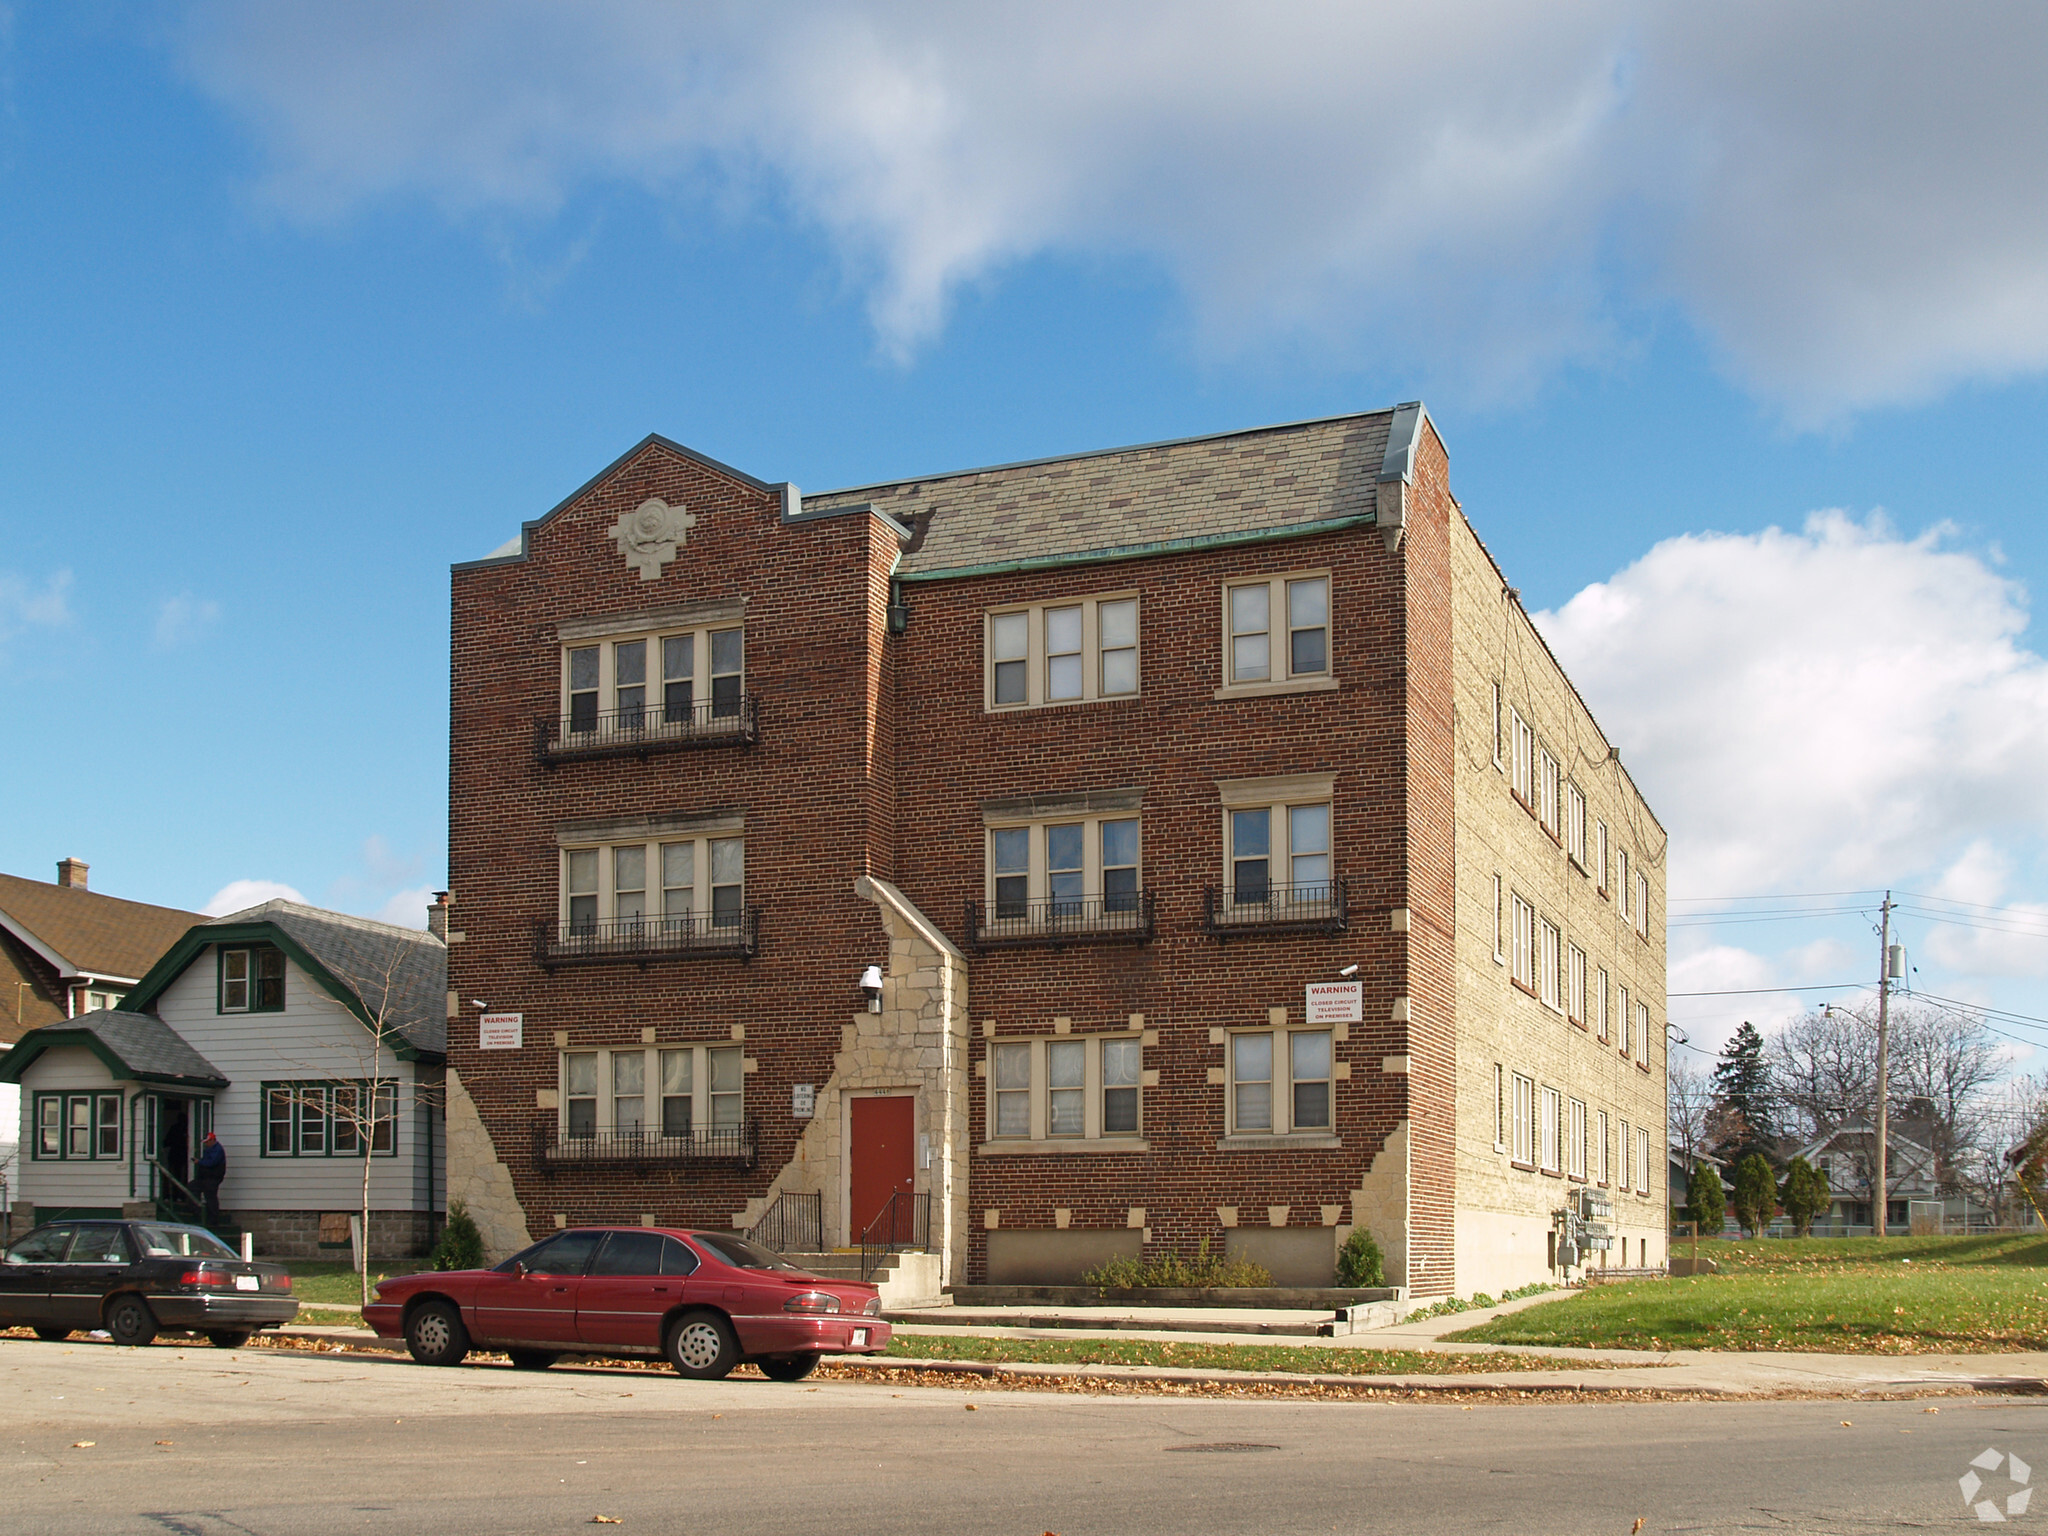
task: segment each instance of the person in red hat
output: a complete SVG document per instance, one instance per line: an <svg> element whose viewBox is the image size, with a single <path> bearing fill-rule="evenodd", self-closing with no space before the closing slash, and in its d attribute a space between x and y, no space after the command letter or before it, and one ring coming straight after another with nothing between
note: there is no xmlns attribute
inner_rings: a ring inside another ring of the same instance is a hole
<svg viewBox="0 0 2048 1536"><path fill-rule="evenodd" d="M195 1191L203 1201L203 1223L209 1227L220 1225L219 1191L226 1172L226 1152L213 1132L207 1132L194 1177Z"/></svg>

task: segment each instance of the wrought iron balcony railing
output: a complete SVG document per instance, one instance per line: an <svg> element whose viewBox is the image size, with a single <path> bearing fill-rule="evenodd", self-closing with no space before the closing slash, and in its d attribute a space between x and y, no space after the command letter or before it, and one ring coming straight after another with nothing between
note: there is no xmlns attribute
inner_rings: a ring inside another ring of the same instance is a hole
<svg viewBox="0 0 2048 1536"><path fill-rule="evenodd" d="M663 752L730 746L752 746L758 739L759 695L749 692L732 699L682 707L656 703L608 712L573 712L568 717L550 716L536 720L536 756L546 766L569 760L627 755L644 757Z"/></svg>
<svg viewBox="0 0 2048 1536"><path fill-rule="evenodd" d="M1256 890L1213 886L1204 889L1205 931L1219 938L1268 933L1340 933L1348 928L1348 888L1342 877L1307 884L1262 886Z"/></svg>
<svg viewBox="0 0 2048 1536"><path fill-rule="evenodd" d="M1080 943L1148 943L1155 934L1155 905L1153 892L1147 890L1087 898L1059 898L1015 902L1000 900L989 905L972 899L966 903L966 926L970 947L979 950L1006 947L1063 947Z"/></svg>
<svg viewBox="0 0 2048 1536"><path fill-rule="evenodd" d="M554 1124L536 1128L536 1163L543 1173L551 1173L566 1165L720 1163L751 1169L756 1159L756 1129L754 1120L744 1118L738 1125L703 1128L683 1135L667 1136L656 1131L596 1132L579 1135L563 1131Z"/></svg>
<svg viewBox="0 0 2048 1536"><path fill-rule="evenodd" d="M663 960L719 957L751 959L757 951L761 909L753 905L730 913L691 913L594 922L540 921L535 926L535 959L545 969L578 964L622 963L645 964Z"/></svg>

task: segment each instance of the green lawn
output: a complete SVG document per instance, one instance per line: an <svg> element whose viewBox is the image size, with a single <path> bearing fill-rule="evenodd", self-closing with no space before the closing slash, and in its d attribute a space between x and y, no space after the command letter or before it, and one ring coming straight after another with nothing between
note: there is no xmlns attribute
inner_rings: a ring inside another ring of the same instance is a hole
<svg viewBox="0 0 2048 1536"><path fill-rule="evenodd" d="M360 1302L361 1280L356 1271L346 1262L291 1260L285 1262L293 1277L293 1294L303 1307L337 1303L353 1306ZM371 1284L391 1276L416 1273L427 1267L427 1260L379 1262L371 1266Z"/></svg>
<svg viewBox="0 0 2048 1536"><path fill-rule="evenodd" d="M1583 1367L1585 1363L1519 1354L1483 1355L1337 1347L1199 1343L1122 1339L1018 1339L896 1333L890 1342L888 1356L995 1363L1090 1364L1185 1367L1299 1374L1383 1375L1410 1374L1467 1374Z"/></svg>
<svg viewBox="0 0 2048 1536"><path fill-rule="evenodd" d="M1602 1285L1447 1336L1452 1340L1530 1345L1674 1349L1783 1350L1855 1353L1999 1352L2048 1349L2048 1239L2026 1233L1973 1238L1818 1239L1700 1244L1723 1268L1719 1275Z"/></svg>

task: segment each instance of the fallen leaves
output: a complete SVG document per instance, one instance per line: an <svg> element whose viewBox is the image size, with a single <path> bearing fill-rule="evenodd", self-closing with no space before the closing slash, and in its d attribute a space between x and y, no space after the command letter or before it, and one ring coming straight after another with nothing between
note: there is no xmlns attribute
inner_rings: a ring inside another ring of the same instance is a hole
<svg viewBox="0 0 2048 1536"><path fill-rule="evenodd" d="M82 1441L73 1442L71 1448L78 1449L92 1448L96 1446L96 1441L88 1440L80 1440Z"/></svg>
<svg viewBox="0 0 2048 1536"><path fill-rule="evenodd" d="M623 1523L622 1519L601 1514L596 1514L586 1523L601 1524L618 1524Z"/></svg>

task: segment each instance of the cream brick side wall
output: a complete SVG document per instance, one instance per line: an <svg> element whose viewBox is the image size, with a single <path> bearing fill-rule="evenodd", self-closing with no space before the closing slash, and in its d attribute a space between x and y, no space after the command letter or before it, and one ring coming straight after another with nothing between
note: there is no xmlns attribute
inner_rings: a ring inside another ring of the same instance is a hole
<svg viewBox="0 0 2048 1536"><path fill-rule="evenodd" d="M1620 1122L1651 1132L1651 1189L1613 1191L1617 1245L1604 1259L1613 1268L1666 1262L1665 1059L1665 833L1467 522L1453 517L1452 548L1457 731L1458 999L1457 1277L1461 1293L1490 1292L1564 1278L1549 1262L1552 1218L1578 1186L1568 1179L1514 1167L1507 1148L1496 1149L1495 1064L1506 1082L1501 1139L1512 1142L1512 1073L1535 1079L1532 1111L1540 1120L1542 1087L1557 1087L1565 1097L1586 1102L1589 1141L1598 1140L1598 1113L1607 1112L1611 1158L1618 1160ZM1591 871L1582 871L1510 790L1509 707L1516 708L1586 796L1589 845L1604 820L1611 840L1650 881L1648 937L1637 934ZM1559 968L1563 975L1570 943L1587 953L1587 1026L1582 1028L1510 983L1514 892L1563 931ZM1611 1001L1621 986L1651 1011L1647 1047L1623 1059L1615 1026L1600 1040L1594 991L1604 967ZM1500 762L1495 761L1493 684L1502 687ZM1495 950L1495 875L1502 877L1500 960ZM1598 1145L1588 1149L1588 1178L1600 1182Z"/></svg>

